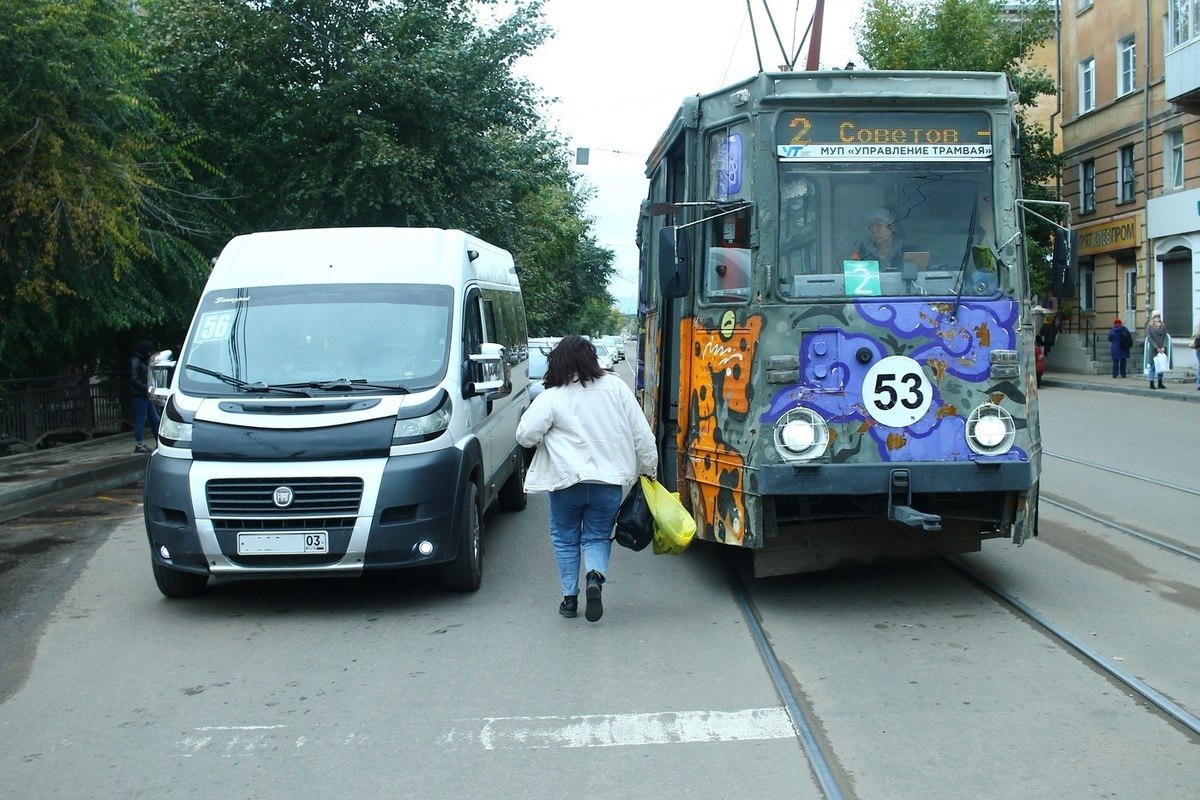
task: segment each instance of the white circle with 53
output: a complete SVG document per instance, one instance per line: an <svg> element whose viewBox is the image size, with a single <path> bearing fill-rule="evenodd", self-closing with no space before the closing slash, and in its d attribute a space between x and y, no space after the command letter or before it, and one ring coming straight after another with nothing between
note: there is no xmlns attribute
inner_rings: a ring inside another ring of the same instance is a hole
<svg viewBox="0 0 1200 800"><path fill-rule="evenodd" d="M875 363L867 372L863 382L862 393L866 412L880 424L891 427L905 427L912 424L924 416L931 406L933 387L919 363L910 357L894 355L886 357Z"/></svg>

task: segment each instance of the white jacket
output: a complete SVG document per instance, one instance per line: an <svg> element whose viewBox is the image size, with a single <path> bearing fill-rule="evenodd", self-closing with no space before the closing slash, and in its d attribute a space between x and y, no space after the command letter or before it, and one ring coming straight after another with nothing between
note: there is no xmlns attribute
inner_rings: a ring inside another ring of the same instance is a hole
<svg viewBox="0 0 1200 800"><path fill-rule="evenodd" d="M631 487L639 475L656 475L658 458L654 438L646 419L632 392L621 378L607 374L583 386L578 382L546 389L533 402L520 420L516 434L517 442L525 447L538 447L525 480L525 489L529 492L555 491L582 482L598 482Z"/></svg>

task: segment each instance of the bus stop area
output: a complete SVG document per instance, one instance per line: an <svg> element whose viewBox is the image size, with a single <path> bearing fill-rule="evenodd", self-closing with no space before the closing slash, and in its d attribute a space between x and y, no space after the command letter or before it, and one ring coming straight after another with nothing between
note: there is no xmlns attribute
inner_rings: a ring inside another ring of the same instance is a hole
<svg viewBox="0 0 1200 800"><path fill-rule="evenodd" d="M143 480L148 455L135 453L132 433L123 433L74 444L69 444L0 458L0 523L64 502L89 496L110 489L138 484ZM1200 394L1193 377L1173 379L1169 372L1165 379L1165 389L1151 389L1142 375L1131 375L1125 379L1114 379L1107 375L1047 374L1043 378L1043 390L1066 388L1153 397L1163 400L1200 402Z"/></svg>

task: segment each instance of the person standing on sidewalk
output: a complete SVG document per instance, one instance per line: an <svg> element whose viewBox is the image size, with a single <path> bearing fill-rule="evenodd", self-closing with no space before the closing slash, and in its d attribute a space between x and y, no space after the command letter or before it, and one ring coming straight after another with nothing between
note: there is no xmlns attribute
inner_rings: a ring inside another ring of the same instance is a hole
<svg viewBox="0 0 1200 800"><path fill-rule="evenodd" d="M1196 386L1197 390L1200 390L1200 321L1198 321L1195 330L1194 329L1191 345L1196 355L1197 361L1197 375Z"/></svg>
<svg viewBox="0 0 1200 800"><path fill-rule="evenodd" d="M1128 328L1124 326L1121 319L1117 318L1108 334L1108 338L1110 342L1110 355L1112 359L1112 378L1127 378L1127 363L1133 343L1132 335Z"/></svg>
<svg viewBox="0 0 1200 800"><path fill-rule="evenodd" d="M134 414L135 453L146 453L150 452L143 442L144 428L148 418L156 437L160 421L158 411L149 398L149 359L154 350L154 345L150 341L142 340L136 345L134 353L129 362L129 375Z"/></svg>
<svg viewBox="0 0 1200 800"><path fill-rule="evenodd" d="M601 369L592 343L578 335L566 336L548 355L543 391L534 400L517 425L516 440L524 447L537 447L524 484L527 492L549 492L551 537L563 596L558 613L567 618L577 617L581 550L586 574L587 621L595 622L603 615L602 587L606 580L611 549L611 536L623 497L640 475L655 476L659 460L653 434L635 396L622 379Z"/></svg>
<svg viewBox="0 0 1200 800"><path fill-rule="evenodd" d="M1155 356L1160 353L1166 353L1169 364L1171 353L1170 338L1166 330L1161 311L1154 310L1147 325L1144 352L1144 362L1149 379L1151 389L1165 389L1161 374L1156 374L1154 363Z"/></svg>

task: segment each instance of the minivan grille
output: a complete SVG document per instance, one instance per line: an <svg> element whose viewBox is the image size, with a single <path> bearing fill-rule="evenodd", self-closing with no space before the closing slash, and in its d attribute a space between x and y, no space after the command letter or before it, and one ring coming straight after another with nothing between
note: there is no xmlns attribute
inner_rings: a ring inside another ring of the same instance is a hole
<svg viewBox="0 0 1200 800"><path fill-rule="evenodd" d="M206 486L206 495L210 513L215 516L287 515L318 516L356 515L361 502L364 483L360 477L319 477L314 478L246 478L209 480ZM275 490L282 487L290 488L294 496L293 502L285 508L279 508L274 501Z"/></svg>

